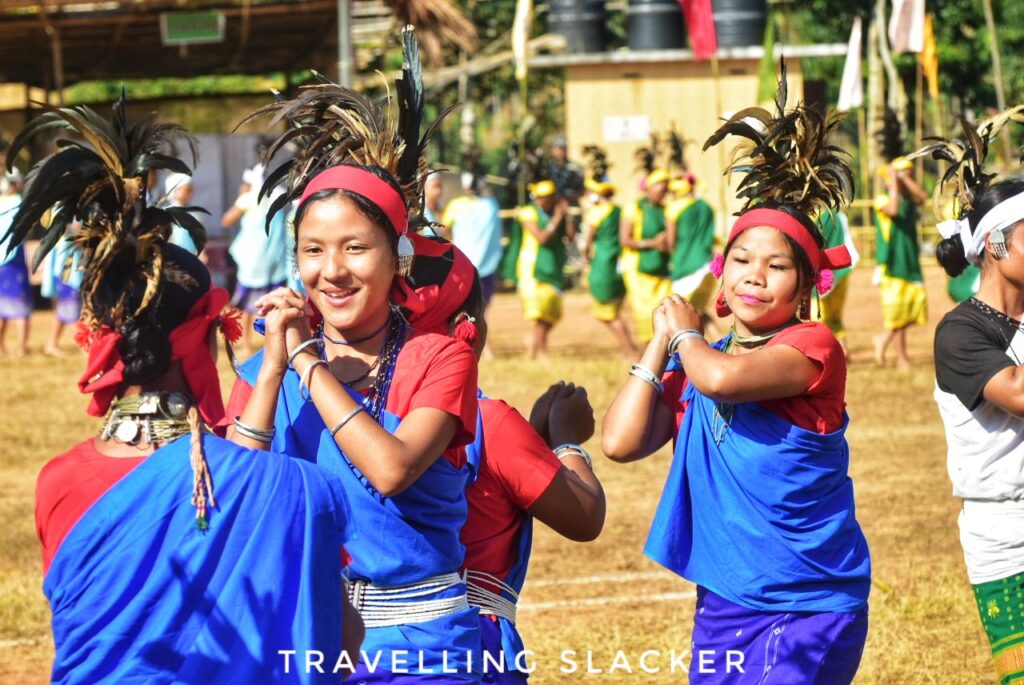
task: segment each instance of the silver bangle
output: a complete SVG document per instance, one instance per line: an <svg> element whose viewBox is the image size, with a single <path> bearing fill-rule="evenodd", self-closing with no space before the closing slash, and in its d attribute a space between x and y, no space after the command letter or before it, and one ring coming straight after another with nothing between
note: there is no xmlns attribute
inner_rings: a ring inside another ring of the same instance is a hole
<svg viewBox="0 0 1024 685"><path fill-rule="evenodd" d="M364 410L363 406L359 404L339 421L331 431L332 438L334 438L337 432L356 416Z"/></svg>
<svg viewBox="0 0 1024 685"><path fill-rule="evenodd" d="M669 343L667 348L668 352L668 356L675 356L678 350L678 346L684 341L691 338L699 338L703 340L704 338L703 334L698 330L694 329L685 329L674 334Z"/></svg>
<svg viewBox="0 0 1024 685"><path fill-rule="evenodd" d="M633 364L629 372L630 375L636 377L652 386L659 394L664 391L664 387L660 379L648 368L638 363Z"/></svg>
<svg viewBox="0 0 1024 685"><path fill-rule="evenodd" d="M573 443L565 443L554 448L553 452L558 459L563 462L563 456L570 454L575 454L584 460L584 461L591 470L593 469L593 461L591 456L581 445Z"/></svg>
<svg viewBox="0 0 1024 685"><path fill-rule="evenodd" d="M309 387L313 370L318 366L324 366L329 368L329 364L325 360L317 359L306 370L300 378L299 386L300 396L304 401L309 401L311 398Z"/></svg>
<svg viewBox="0 0 1024 685"><path fill-rule="evenodd" d="M288 368L294 368L293 363L296 357L307 348L313 345L322 346L322 340L318 337L314 336L301 343L289 354L288 361Z"/></svg>
<svg viewBox="0 0 1024 685"><path fill-rule="evenodd" d="M260 442L271 443L277 433L274 427L264 430L255 428L240 421L240 417L236 416L234 419L234 424L236 432L245 437Z"/></svg>

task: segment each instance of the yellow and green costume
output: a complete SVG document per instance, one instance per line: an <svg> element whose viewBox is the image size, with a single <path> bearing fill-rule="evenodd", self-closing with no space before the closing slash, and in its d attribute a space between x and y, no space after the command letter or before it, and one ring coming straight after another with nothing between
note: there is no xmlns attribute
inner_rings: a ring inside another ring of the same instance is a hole
<svg viewBox="0 0 1024 685"><path fill-rule="evenodd" d="M517 214L521 238L516 266L517 287L523 306L525 319L532 321L540 320L552 325L562 317L562 292L564 288L564 277L563 272L566 260L563 223L545 245L541 244L533 234L524 228L525 224L532 223L545 231L552 218L534 202L520 208Z"/></svg>
<svg viewBox="0 0 1024 685"><path fill-rule="evenodd" d="M653 311L665 298L672 295L668 255L657 249L641 249L623 248L621 266L624 282L637 328L637 334L640 342L648 342L653 336ZM635 241L654 239L666 229L664 208L643 199L630 205L626 210L632 222L633 237Z"/></svg>
<svg viewBox="0 0 1024 685"><path fill-rule="evenodd" d="M665 210L669 230L675 230L675 246L670 262L670 274L673 292L686 298L697 309L703 312L714 293L716 280L709 268L713 255L713 246L715 234L714 213L710 205L702 199L686 196L670 203Z"/></svg>
<svg viewBox="0 0 1024 685"><path fill-rule="evenodd" d="M626 292L624 283L618 268L621 251L619 236L619 226L622 212L620 207L609 202L593 206L587 212L585 218L586 223L595 229L593 242L594 256L590 263L588 282L590 292L593 299L592 315L600 321L613 321L618 318L622 300Z"/></svg>
<svg viewBox="0 0 1024 685"><path fill-rule="evenodd" d="M849 288L849 278L852 268L848 267L834 272L834 284L831 290L818 300L820 318L829 328L838 339L845 337L845 329L842 316ZM826 248L838 247L846 242L847 236L837 210L829 209L818 215L816 223L824 238Z"/></svg>
<svg viewBox="0 0 1024 685"><path fill-rule="evenodd" d="M988 637L998 678L1001 685L1008 685L1024 683L1024 579L1024 575L1017 574L1013 576L972 586L983 626Z"/></svg>
<svg viewBox="0 0 1024 685"><path fill-rule="evenodd" d="M876 251L884 328L891 330L898 330L913 324L925 324L927 320L927 301L919 258L919 246L917 230L918 217L916 205L901 195L896 217L889 217L882 210L889 202L889 195L883 194L876 197L874 216L877 246Z"/></svg>

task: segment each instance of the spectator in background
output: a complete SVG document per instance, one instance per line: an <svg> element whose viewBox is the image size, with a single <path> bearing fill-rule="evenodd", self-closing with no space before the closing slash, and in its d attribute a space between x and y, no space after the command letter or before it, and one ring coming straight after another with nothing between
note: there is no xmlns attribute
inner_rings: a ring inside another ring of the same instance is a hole
<svg viewBox="0 0 1024 685"><path fill-rule="evenodd" d="M501 237L502 233L498 202L486 192L486 183L483 177L469 172L464 172L461 178L464 194L452 200L446 207L441 222L450 229L450 239L470 260L478 272L483 292L485 310L496 289L498 277L497 273L502 257Z"/></svg>
<svg viewBox="0 0 1024 685"><path fill-rule="evenodd" d="M244 172L238 196L234 204L222 217L222 227L228 229L240 221L240 229L229 248L229 253L237 267L237 283L231 304L244 312L243 329L247 346L253 350L252 325L256 309L255 302L271 291L284 285L288 280L291 263L291 258L288 252L287 224L285 212L276 212L267 227L267 210L277 195L265 196L262 202L258 202L258 191L263 182L263 164L258 165Z"/></svg>
<svg viewBox="0 0 1024 685"><path fill-rule="evenodd" d="M165 199L170 206L181 207L190 207L194 196L192 180L189 175L181 173L172 173L164 181ZM197 256L199 251L194 241L186 229L178 225L174 225L169 242L185 249ZM200 212L190 212L198 221L203 222L204 214Z"/></svg>
<svg viewBox="0 0 1024 685"><path fill-rule="evenodd" d="M33 306L33 295L30 283L25 249L20 245L12 247L6 239L0 243L0 356L6 356L8 352L5 343L8 324L14 329L15 341L13 352L14 356L25 356L28 352L29 321ZM7 174L0 174L0 239L6 234L21 202L23 180L21 175L16 169Z"/></svg>
<svg viewBox="0 0 1024 685"><path fill-rule="evenodd" d="M427 178L424 184L424 204L423 215L425 219L432 223L441 223L444 210L444 206L442 202L443 190L442 180L439 172L433 172Z"/></svg>
<svg viewBox="0 0 1024 685"><path fill-rule="evenodd" d="M570 205L576 206L584 191L584 180L583 173L580 167L568 159L566 141L564 137L558 136L551 146L551 159L549 160L547 177L555 184L558 195L568 201Z"/></svg>

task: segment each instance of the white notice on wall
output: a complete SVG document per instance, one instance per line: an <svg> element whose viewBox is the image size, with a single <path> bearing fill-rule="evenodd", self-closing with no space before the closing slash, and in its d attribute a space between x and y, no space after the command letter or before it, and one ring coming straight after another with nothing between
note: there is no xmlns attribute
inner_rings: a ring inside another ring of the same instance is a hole
<svg viewBox="0 0 1024 685"><path fill-rule="evenodd" d="M649 140L651 131L651 125L650 118L646 115L622 115L618 116L604 116L603 121L603 135L605 143L622 143L645 142Z"/></svg>

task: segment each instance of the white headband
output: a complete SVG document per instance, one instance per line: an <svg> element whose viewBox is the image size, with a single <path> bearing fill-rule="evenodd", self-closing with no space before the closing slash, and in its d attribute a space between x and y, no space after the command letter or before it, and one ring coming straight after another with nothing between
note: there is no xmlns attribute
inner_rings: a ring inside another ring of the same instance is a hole
<svg viewBox="0 0 1024 685"><path fill-rule="evenodd" d="M937 228L944 239L952 238L959 234L964 245L965 255L969 263L976 264L984 250L987 238L992 231L1005 229L1024 219L1024 192L1001 202L983 216L973 234L967 218L944 221L939 223Z"/></svg>

